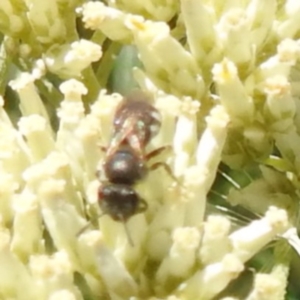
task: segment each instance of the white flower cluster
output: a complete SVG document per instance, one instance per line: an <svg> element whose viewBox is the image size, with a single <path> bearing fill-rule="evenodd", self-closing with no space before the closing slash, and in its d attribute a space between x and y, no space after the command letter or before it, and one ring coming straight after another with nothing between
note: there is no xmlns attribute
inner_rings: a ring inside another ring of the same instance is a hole
<svg viewBox="0 0 300 300"><path fill-rule="evenodd" d="M221 152L227 134L228 116L221 105L216 106L206 119L206 127L199 142L197 142L195 114L199 106L189 99L182 100L161 93L157 94L155 105L161 112L163 119L161 132L153 142L153 146L170 142L170 135L174 135L174 172L182 182L181 186L169 187L172 180L162 169L158 176L151 174L139 191L145 194L149 207L147 213L134 216L128 222L128 228L134 243L134 248L128 242L123 225L106 216L100 218L100 229L90 230L77 235L87 222L85 215L88 209L93 215L99 215L96 189L100 184L95 174L101 163L102 154L98 143L109 143L111 126L115 109L122 98L119 94L109 95L102 91L98 99L91 107L91 112L85 115L81 96L88 92L80 82L73 80L66 81L60 88L64 96L58 114L60 122L56 135L52 130L41 100L34 86L34 76L24 73L20 78L10 84L18 92L23 115L18 124L17 131L2 108L0 123L1 133L1 192L2 198L0 207L3 248L0 252L0 270L11 270L0 275L0 289L5 298L33 299L83 299L82 289L74 283L73 273L78 272L87 286L92 298L103 297L107 294L114 299L136 299L169 293L175 299L210 299L225 288L230 281L243 271L245 262L278 234L283 233L288 227L288 219L285 210L270 208L265 217L231 233L229 220L225 217L210 216L203 226L206 198L221 158ZM155 273L149 276L146 270L150 262L158 264ZM280 290L281 284L273 286L275 290ZM43 224L50 236L44 235Z"/></svg>
<svg viewBox="0 0 300 300"><path fill-rule="evenodd" d="M160 0L135 1L127 0L92 1L19 1L19 6L4 0L0 8L0 31L10 36L5 45L12 51L16 36L23 41L19 51L21 58L35 57L35 64L28 74L23 72L9 85L19 96L21 117L15 128L4 108L4 101L1 97L0 121L0 299L52 299L138 299L167 300L213 299L246 269L246 262L272 241L282 236L300 252L295 226L297 217L300 162L299 74L300 32L300 5L297 0L238 1ZM134 188L148 204L148 211L131 217L125 225L135 246L130 245L124 225L107 215L100 217L98 225L81 232L89 222L101 215L96 191L101 183L104 154L100 149L110 143L114 113L123 96L116 94L108 94L97 80L91 65L105 56L103 41L108 38L117 43L130 43L136 46L143 68L134 68L133 73L141 89L150 93L162 118L160 132L149 144L150 149L172 144L172 150L165 160L171 167L177 182L163 169L154 170ZM260 165L260 177L243 188L230 190L226 201L233 205L242 205L261 217L237 229L228 216L210 213L207 206L208 197L221 162L241 171L247 165ZM254 274L254 284L245 300L283 299L287 281L290 256L283 251L285 246L277 242L274 252L278 253L269 272ZM63 99L56 114L59 121L57 132L52 127L50 118L37 88L37 83L48 71L65 80L60 86ZM74 23L79 16L87 29L96 31L90 40L78 37ZM98 96L87 112L83 98L91 93Z"/></svg>

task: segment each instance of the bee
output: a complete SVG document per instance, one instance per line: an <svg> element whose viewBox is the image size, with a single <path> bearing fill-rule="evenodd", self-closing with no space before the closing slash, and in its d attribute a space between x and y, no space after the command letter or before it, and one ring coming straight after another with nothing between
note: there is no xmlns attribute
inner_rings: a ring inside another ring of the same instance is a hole
<svg viewBox="0 0 300 300"><path fill-rule="evenodd" d="M170 174L171 170L164 162L158 162L148 167L148 161L153 157L165 150L166 146L156 149L149 153L146 153L146 147L150 141L159 131L161 124L161 116L157 109L152 106L146 96L142 93L135 93L124 99L117 108L113 122L113 135L109 146L106 150L106 154L103 165L103 169L106 179L100 186L98 190L98 202L103 214L109 215L113 220L123 222L128 239L131 245L134 245L126 226L127 220L134 215L145 211L148 207L147 203L135 190L135 184L145 178L149 171L164 166Z"/></svg>

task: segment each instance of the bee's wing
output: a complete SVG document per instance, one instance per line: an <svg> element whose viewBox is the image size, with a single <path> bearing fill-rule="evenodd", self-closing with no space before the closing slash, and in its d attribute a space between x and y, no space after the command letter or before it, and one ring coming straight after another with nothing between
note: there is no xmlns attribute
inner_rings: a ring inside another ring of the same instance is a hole
<svg viewBox="0 0 300 300"><path fill-rule="evenodd" d="M134 116L129 116L131 117L127 118L123 125L114 135L109 146L107 155L110 155L114 153L118 148L121 144L127 140L128 144L134 149L137 148L135 147L140 148L140 145L136 146L136 142L137 143L139 144L138 139L135 132L138 119Z"/></svg>

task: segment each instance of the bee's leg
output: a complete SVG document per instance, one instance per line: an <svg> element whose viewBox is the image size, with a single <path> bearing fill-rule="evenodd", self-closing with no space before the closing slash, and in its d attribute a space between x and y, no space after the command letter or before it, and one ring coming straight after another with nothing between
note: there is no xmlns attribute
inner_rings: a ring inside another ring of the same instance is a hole
<svg viewBox="0 0 300 300"><path fill-rule="evenodd" d="M148 207L148 204L144 199L140 198L139 207L138 205L137 213L140 213L146 211Z"/></svg>
<svg viewBox="0 0 300 300"><path fill-rule="evenodd" d="M164 162L159 162L155 163L148 168L151 170L155 170L160 167L163 167L168 174L174 181L180 185L181 185L178 179L178 178L175 177L170 167Z"/></svg>
<svg viewBox="0 0 300 300"><path fill-rule="evenodd" d="M172 147L170 146L163 146L161 147L156 149L147 154L146 153L145 159L148 160L158 155L164 151L169 150L171 150Z"/></svg>

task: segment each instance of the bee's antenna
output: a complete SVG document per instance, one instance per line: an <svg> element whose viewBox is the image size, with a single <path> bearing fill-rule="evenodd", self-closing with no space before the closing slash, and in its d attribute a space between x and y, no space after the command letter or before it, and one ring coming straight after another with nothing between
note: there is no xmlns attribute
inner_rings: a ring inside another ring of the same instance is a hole
<svg viewBox="0 0 300 300"><path fill-rule="evenodd" d="M129 243L132 247L134 247L134 243L130 234L130 232L128 228L127 222L122 218L122 222L124 225L125 232Z"/></svg>
<svg viewBox="0 0 300 300"><path fill-rule="evenodd" d="M104 213L103 213L96 218L90 219L92 220L87 221L87 224L85 225L77 232L76 237L77 237L83 233L83 232L87 230L92 223L93 220L94 222L97 218L97 220L103 216L104 215L106 214Z"/></svg>
<svg viewBox="0 0 300 300"><path fill-rule="evenodd" d="M91 224L91 221L88 221L86 225L81 228L76 234L76 237L80 236L84 231L86 231Z"/></svg>

